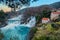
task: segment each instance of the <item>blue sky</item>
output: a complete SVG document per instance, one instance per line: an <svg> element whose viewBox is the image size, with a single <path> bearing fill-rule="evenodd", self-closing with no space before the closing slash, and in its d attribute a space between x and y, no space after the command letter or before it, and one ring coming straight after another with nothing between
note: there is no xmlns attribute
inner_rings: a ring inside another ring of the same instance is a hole
<svg viewBox="0 0 60 40"><path fill-rule="evenodd" d="M60 1L60 0L40 0L38 1L33 3L32 2L30 6L37 6L47 4L49 4Z"/></svg>

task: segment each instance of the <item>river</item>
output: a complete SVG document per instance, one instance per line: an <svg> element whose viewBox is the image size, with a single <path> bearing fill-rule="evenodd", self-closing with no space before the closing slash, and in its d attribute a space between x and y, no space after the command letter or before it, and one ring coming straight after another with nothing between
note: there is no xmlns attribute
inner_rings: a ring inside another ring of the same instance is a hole
<svg viewBox="0 0 60 40"><path fill-rule="evenodd" d="M6 27L0 28L0 29L4 36L2 39L3 40L27 40L27 37L30 30L30 28L35 26L36 21L35 17L31 17L31 20L26 24L21 24L21 21L20 21L22 17L22 15L19 15L19 16L9 19L8 19L7 23L9 24L5 26Z"/></svg>

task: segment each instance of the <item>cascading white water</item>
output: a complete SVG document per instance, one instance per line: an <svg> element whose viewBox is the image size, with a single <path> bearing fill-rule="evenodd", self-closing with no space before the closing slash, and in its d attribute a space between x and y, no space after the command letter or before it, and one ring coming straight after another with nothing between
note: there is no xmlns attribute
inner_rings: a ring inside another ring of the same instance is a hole
<svg viewBox="0 0 60 40"><path fill-rule="evenodd" d="M32 16L30 21L26 24L28 27L34 27L36 23L36 18Z"/></svg>
<svg viewBox="0 0 60 40"><path fill-rule="evenodd" d="M14 18L8 19L7 24L8 22L8 25L2 28L1 29L1 30L3 33L5 37L4 36L3 40L11 40L9 39L16 40L26 40L26 37L30 30L30 28L34 26L36 22L36 21L35 17L31 17L31 20L26 24L20 24L21 21L20 21L22 17L22 15L20 15ZM15 20L15 21L14 22L14 20Z"/></svg>

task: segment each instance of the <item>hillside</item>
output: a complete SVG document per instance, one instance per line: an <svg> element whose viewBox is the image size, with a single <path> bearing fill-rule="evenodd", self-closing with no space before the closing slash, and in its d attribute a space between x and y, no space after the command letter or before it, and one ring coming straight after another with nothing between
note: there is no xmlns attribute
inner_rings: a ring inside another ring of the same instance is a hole
<svg viewBox="0 0 60 40"><path fill-rule="evenodd" d="M49 5L57 9L60 8L60 2L56 2Z"/></svg>
<svg viewBox="0 0 60 40"><path fill-rule="evenodd" d="M17 15L22 14L24 14L24 18L26 18L27 16L27 18L32 15L35 15L33 16L38 15L42 15L42 11L45 10L52 10L58 8L60 8L59 4L60 6L60 2L56 2L48 5L43 5L35 7L26 8L18 11L17 12L16 11ZM11 11L11 13L9 15L13 13ZM14 12L13 15L15 15Z"/></svg>
<svg viewBox="0 0 60 40"><path fill-rule="evenodd" d="M50 9L50 11L56 8L51 7L48 5L41 5L43 6L33 7L23 9L24 13L23 11L23 19L24 21L31 16L35 16L38 15L42 17L43 13L42 15L43 10L49 11Z"/></svg>
<svg viewBox="0 0 60 40"><path fill-rule="evenodd" d="M42 18L43 13L42 15L43 10L48 10L46 11L50 10L51 12L51 10L60 8L59 3L60 5L60 2L55 2L57 3L53 3L48 5L43 5L35 7L26 8L22 10L22 12L24 16L23 15L24 18L23 19L24 21L31 16L33 16L40 15ZM21 11L20 10L20 12L21 12Z"/></svg>

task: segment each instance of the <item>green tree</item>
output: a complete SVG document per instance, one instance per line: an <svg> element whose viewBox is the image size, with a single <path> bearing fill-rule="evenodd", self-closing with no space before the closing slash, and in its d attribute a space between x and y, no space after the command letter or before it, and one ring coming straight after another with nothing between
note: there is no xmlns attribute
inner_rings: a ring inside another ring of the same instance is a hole
<svg viewBox="0 0 60 40"><path fill-rule="evenodd" d="M36 17L36 23L39 23L42 17L39 15L34 16Z"/></svg>
<svg viewBox="0 0 60 40"><path fill-rule="evenodd" d="M51 11L49 10L43 10L42 15L42 17L45 17L50 18Z"/></svg>
<svg viewBox="0 0 60 40"><path fill-rule="evenodd" d="M1 9L0 14L0 21L6 20L5 19L5 15L3 11Z"/></svg>
<svg viewBox="0 0 60 40"><path fill-rule="evenodd" d="M2 9L0 12L0 23L2 23L6 21L6 16L7 16L3 11Z"/></svg>

